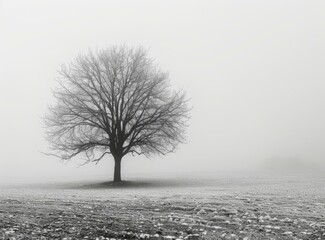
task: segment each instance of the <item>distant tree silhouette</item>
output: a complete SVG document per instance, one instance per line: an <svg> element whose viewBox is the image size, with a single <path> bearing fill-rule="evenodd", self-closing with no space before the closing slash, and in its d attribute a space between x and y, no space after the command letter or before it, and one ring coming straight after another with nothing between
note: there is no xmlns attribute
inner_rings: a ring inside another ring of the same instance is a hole
<svg viewBox="0 0 325 240"><path fill-rule="evenodd" d="M141 47L135 48L130 48L126 46L118 46L78 56L71 64L62 66L59 72L59 87L53 91L56 102L48 108L48 113L44 118L47 139L50 143L50 150L49 154L59 157L64 160L69 160L80 154L84 155L86 163L93 162L97 163L107 154L112 155L115 161L114 178L115 183L121 181L121 160L127 153L150 156L154 154L164 154L174 151L178 143L184 142L185 130L189 116L186 94L182 91L171 91L167 73L160 70L147 55L147 51Z"/></svg>

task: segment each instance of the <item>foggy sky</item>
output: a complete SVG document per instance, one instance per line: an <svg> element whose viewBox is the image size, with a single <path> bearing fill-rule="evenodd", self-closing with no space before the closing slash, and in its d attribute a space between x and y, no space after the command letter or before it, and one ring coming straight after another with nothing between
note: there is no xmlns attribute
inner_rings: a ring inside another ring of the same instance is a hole
<svg viewBox="0 0 325 240"><path fill-rule="evenodd" d="M149 53L163 69L169 71L174 88L183 88L191 99L190 103L193 107L188 136L188 144L180 146L176 153L150 159L126 157L123 161L122 178L128 173L141 174L147 172L167 172L215 171L232 168L251 168L269 161L298 161L316 165L325 162L325 43L325 1L256 1L251 0L199 1L117 1L88 0L51 1L37 0L26 1L0 0L0 59L1 63L0 110L1 153L0 158L0 181L15 179L41 179L72 176L85 177L92 175L107 175L108 180L112 175L112 158L107 157L96 166L91 164L77 169L78 159L66 165L59 163L57 159L45 156L39 152L47 150L41 118L46 112L47 106L52 102L51 89L55 85L56 71L61 64L70 61L78 54L93 49L124 43L133 46L141 45L149 49Z"/></svg>

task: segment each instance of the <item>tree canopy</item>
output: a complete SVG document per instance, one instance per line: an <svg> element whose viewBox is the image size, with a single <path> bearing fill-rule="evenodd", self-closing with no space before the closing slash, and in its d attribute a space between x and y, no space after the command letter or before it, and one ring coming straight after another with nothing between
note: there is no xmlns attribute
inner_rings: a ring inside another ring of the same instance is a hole
<svg viewBox="0 0 325 240"><path fill-rule="evenodd" d="M148 52L143 47L133 48L122 46L117 46L78 56L69 64L63 65L59 71L58 87L52 92L56 103L49 107L48 113L45 117L46 134L50 145L50 153L64 160L69 160L82 153L87 162L98 162L107 154L112 155L115 161L114 181L121 181L120 172L120 164L122 157L130 153L149 156L156 154L164 154L174 151L177 145L185 141L185 132L189 115L188 101L184 91L172 91L167 72L162 71L152 59L148 57Z"/></svg>

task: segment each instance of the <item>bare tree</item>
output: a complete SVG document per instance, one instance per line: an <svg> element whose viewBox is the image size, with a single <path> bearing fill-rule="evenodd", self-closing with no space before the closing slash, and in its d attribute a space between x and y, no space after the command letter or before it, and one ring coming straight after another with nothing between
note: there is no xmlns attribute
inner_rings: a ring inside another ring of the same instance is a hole
<svg viewBox="0 0 325 240"><path fill-rule="evenodd" d="M63 66L60 70L59 87L53 91L56 102L53 106L49 107L49 112L45 117L46 135L51 145L50 154L59 157L64 160L68 160L80 154L85 155L86 163L93 162L97 163L107 154L111 154L115 160L114 179L115 183L121 181L121 161L124 156L131 153L141 155L164 154L174 151L178 143L184 142L186 124L189 117L189 110L185 93L181 91L171 91L167 73L160 70L147 55L147 51L142 48L129 48L125 46L119 46L78 56L72 63Z"/></svg>

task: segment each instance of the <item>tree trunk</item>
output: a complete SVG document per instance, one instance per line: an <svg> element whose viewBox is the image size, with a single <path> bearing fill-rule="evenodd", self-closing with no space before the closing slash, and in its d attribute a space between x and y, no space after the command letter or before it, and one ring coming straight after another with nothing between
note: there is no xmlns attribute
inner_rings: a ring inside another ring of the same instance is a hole
<svg viewBox="0 0 325 240"><path fill-rule="evenodd" d="M114 175L114 182L119 182L123 181L121 179L121 160L122 158L118 156L117 156L115 157L114 158L115 162Z"/></svg>

